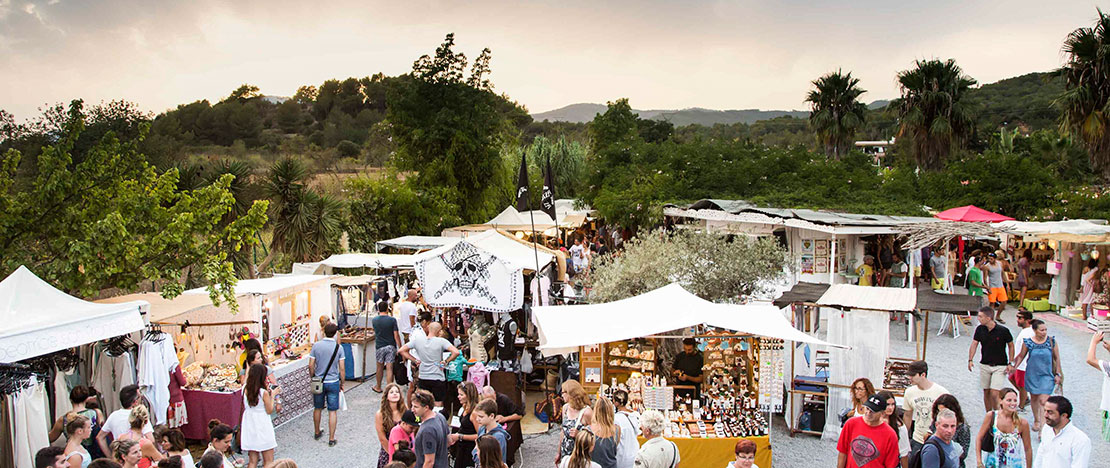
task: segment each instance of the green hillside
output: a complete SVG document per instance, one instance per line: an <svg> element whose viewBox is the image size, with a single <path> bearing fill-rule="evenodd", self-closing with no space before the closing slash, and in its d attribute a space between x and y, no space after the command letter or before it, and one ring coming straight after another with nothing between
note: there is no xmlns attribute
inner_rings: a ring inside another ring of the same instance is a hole
<svg viewBox="0 0 1110 468"><path fill-rule="evenodd" d="M1031 73L985 85L968 93L967 102L972 107L978 129L982 132L990 133L1004 125L1026 127L1029 131L1056 127L1060 113L1053 105L1053 101L1065 90L1061 79L1050 79L1049 73Z"/></svg>

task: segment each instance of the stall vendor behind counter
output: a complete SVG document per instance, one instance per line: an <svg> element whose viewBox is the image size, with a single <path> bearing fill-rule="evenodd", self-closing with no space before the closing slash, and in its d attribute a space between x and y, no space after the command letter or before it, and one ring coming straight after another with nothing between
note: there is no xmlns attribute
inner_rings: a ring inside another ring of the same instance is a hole
<svg viewBox="0 0 1110 468"><path fill-rule="evenodd" d="M672 365L672 385L683 385L694 386L695 390L683 389L676 389L675 393L684 396L690 396L696 399L700 394L699 390L700 384L703 380L703 373L702 368L704 364L704 360L701 352L696 349L696 343L694 339L689 337L683 339L683 352L678 354L675 358Z"/></svg>

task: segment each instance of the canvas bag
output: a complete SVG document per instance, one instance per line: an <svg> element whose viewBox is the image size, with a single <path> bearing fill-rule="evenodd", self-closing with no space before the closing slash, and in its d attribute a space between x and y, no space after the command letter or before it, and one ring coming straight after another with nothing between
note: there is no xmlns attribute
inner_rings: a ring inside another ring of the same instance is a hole
<svg viewBox="0 0 1110 468"><path fill-rule="evenodd" d="M323 381L324 377L317 377L313 376L311 380L312 386L312 393L316 395L324 393ZM337 341L336 346L323 374L326 377L336 357L341 346Z"/></svg>

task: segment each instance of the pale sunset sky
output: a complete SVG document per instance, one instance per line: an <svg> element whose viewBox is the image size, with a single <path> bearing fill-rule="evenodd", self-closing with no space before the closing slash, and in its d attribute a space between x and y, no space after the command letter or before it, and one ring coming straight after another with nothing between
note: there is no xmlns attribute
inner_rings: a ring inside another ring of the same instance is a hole
<svg viewBox="0 0 1110 468"><path fill-rule="evenodd" d="M21 120L35 116L39 107L80 97L91 103L123 98L156 113L199 99L220 100L244 82L259 86L265 95L291 96L300 85L318 85L328 79L406 73L418 56L432 52L448 32L455 32L457 49L473 59L484 46L491 49L494 88L538 113L578 102L602 103L626 96L639 109L709 108L714 109L806 109L803 100L813 78L839 68L860 77L866 101L896 97L895 74L923 58L953 58L981 84L1061 65L1061 42L1074 28L1091 25L1096 15L1094 2L1025 0L987 2L936 0L931 2L803 0L733 1L576 1L474 0L326 1L0 0L0 106Z"/></svg>

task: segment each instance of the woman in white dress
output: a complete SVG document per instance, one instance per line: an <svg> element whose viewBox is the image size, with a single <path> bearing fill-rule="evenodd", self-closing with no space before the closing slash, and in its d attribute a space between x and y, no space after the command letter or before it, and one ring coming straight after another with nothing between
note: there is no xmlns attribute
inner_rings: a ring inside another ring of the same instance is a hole
<svg viewBox="0 0 1110 468"><path fill-rule="evenodd" d="M248 466L253 467L257 466L260 453L264 467L269 467L273 462L274 450L277 444L273 425L270 414L275 412L274 397L276 393L280 393L280 389L274 389L266 388L267 368L261 364L255 364L250 367L244 392L245 406L241 423L240 442L241 450L248 452Z"/></svg>

